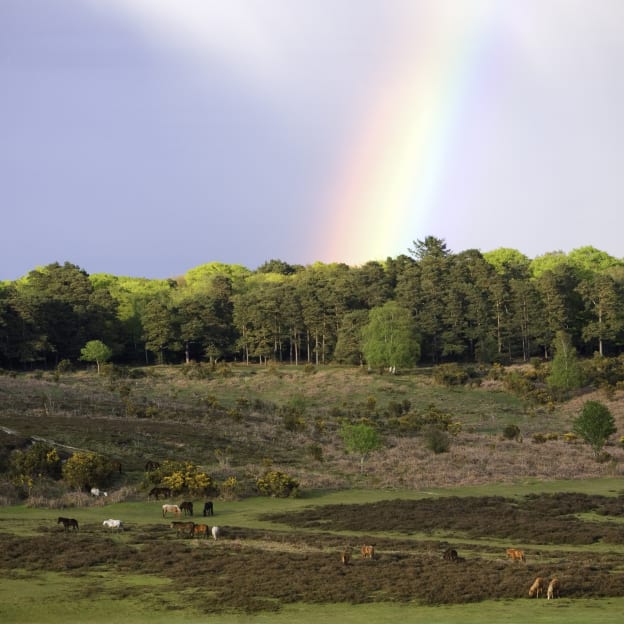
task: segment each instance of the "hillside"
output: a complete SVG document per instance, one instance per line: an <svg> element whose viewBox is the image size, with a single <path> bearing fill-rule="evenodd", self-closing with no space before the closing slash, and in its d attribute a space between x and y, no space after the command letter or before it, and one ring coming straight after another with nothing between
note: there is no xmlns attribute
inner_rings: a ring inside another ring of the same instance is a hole
<svg viewBox="0 0 624 624"><path fill-rule="evenodd" d="M91 450L121 461L124 470L110 487L139 487L146 460L186 460L197 464L219 481L235 475L247 492L267 467L282 470L299 481L302 488L399 487L419 489L442 486L623 475L624 451L618 441L624 430L624 392L618 391L608 398L603 392L586 393L551 409L530 406L504 389L500 382L486 379L478 386L442 387L434 384L427 368L398 376L371 374L356 368L266 367L242 365L215 370L199 367L153 367L99 375L94 372L15 374L0 376L0 435L5 469L9 450L27 445L31 439L44 439L61 451ZM619 429L607 449L612 459L599 464L586 444L567 442L564 438L584 401L593 397L609 405ZM358 457L346 454L340 434L340 424L365 420L380 432L383 446L367 458L361 473ZM426 448L421 419L430 414L442 415L451 423L450 450L437 454ZM516 440L505 439L501 431L508 424L517 425L522 436Z"/></svg>

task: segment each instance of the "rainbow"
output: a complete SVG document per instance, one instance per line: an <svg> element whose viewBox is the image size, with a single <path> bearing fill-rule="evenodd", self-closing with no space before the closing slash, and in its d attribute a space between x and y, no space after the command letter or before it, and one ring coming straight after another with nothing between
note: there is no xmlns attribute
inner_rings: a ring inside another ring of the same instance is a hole
<svg viewBox="0 0 624 624"><path fill-rule="evenodd" d="M471 90L471 78L476 70L492 14L493 2L470 3L470 13L462 16L455 15L430 30L427 38L418 40L407 50L400 53L400 60L375 87L377 93L348 146L339 174L328 195L329 242L324 253L328 260L355 265L371 260L380 260L406 253L413 241L431 234L445 239L445 232L431 231L443 226L449 215L436 213L453 151L460 142L462 107Z"/></svg>

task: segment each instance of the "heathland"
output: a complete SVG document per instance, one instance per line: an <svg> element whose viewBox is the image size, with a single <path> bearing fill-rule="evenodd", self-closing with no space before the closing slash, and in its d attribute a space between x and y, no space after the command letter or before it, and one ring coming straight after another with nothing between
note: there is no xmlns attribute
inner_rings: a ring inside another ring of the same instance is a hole
<svg viewBox="0 0 624 624"><path fill-rule="evenodd" d="M0 521L1 556L0 613L11 621L204 621L307 622L317 618L354 622L416 617L432 622L496 620L519 621L615 622L624 603L624 451L620 438L624 425L624 392L617 386L599 390L590 386L556 402L537 402L535 392L518 392L518 377L538 388L541 376L534 367L473 369L462 384L441 383L434 370L423 368L393 375L356 368L297 366L181 366L122 369L13 373L0 376L0 431L2 470ZM194 522L220 525L223 533L217 541L178 536L161 513L161 501L147 500L151 483L146 462L188 463L211 477L211 492L174 490L170 502L195 501ZM79 453L95 453L120 467L98 484L108 495L96 497L57 478L15 474L15 454L27 453L35 441L55 450L65 460ZM618 429L599 456L571 431L585 401L596 400L609 407ZM377 444L364 453L345 447L345 425L363 424L377 432ZM536 576L561 578L563 595L558 601L529 600L527 591ZM269 473L286 475L296 486L287 497L263 496L258 484ZM57 522L59 515L77 518L80 531L66 533ZM101 525L108 518L122 518L126 531L111 533ZM511 546L525 550L526 562L508 561L504 551ZM203 518L200 508L210 496L217 515ZM362 544L375 544L375 558L363 559L359 551ZM516 601L523 601L522 618L509 618ZM452 546L461 560L449 561L441 556ZM348 565L342 565L340 555L345 548L352 554Z"/></svg>

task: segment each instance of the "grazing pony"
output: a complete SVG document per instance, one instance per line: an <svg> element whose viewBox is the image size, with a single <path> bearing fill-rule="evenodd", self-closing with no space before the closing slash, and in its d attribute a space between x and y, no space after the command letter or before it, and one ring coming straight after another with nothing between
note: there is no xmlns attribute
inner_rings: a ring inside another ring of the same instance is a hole
<svg viewBox="0 0 624 624"><path fill-rule="evenodd" d="M548 600L560 597L560 583L557 578L553 578L550 582L547 589L547 598Z"/></svg>
<svg viewBox="0 0 624 624"><path fill-rule="evenodd" d="M341 561L343 565L349 565L350 560L351 556L351 549L349 548L344 548L341 553Z"/></svg>
<svg viewBox="0 0 624 624"><path fill-rule="evenodd" d="M121 520L117 519L111 519L113 518L106 520L103 521L103 526L112 530L115 529L120 530L124 530L123 522Z"/></svg>
<svg viewBox="0 0 624 624"><path fill-rule="evenodd" d="M362 557L366 559L367 558L374 559L374 546L372 545L365 545L361 547L361 553Z"/></svg>
<svg viewBox="0 0 624 624"><path fill-rule="evenodd" d="M206 539L207 539L209 532L209 528L207 525L203 524L195 524L193 530L193 536L196 537L202 537Z"/></svg>
<svg viewBox="0 0 624 624"><path fill-rule="evenodd" d="M105 491L101 490L98 488L92 487L90 490L91 495L98 497L102 496L107 497L108 495L109 494Z"/></svg>
<svg viewBox="0 0 624 624"><path fill-rule="evenodd" d="M506 555L508 559L509 558L513 560L517 560L525 562L526 561L524 551L523 551L519 549L512 548L508 548L506 551Z"/></svg>
<svg viewBox="0 0 624 624"><path fill-rule="evenodd" d="M154 497L157 501L161 495L165 498L171 497L171 489L166 487L153 487L148 494L148 499Z"/></svg>
<svg viewBox="0 0 624 624"><path fill-rule="evenodd" d="M58 517L57 524L62 523L64 531L71 529L75 531L79 530L78 520L72 518Z"/></svg>
<svg viewBox="0 0 624 624"><path fill-rule="evenodd" d="M178 536L182 534L193 535L194 530L195 526L194 522L186 522L172 521L169 528L176 529Z"/></svg>
<svg viewBox="0 0 624 624"><path fill-rule="evenodd" d="M216 541L219 536L221 531L219 526L213 526L211 529L211 534L214 540Z"/></svg>
<svg viewBox="0 0 624 624"><path fill-rule="evenodd" d="M443 555L443 559L447 561L451 561L456 562L459 560L458 554L456 550L452 548L448 548L444 551Z"/></svg>
<svg viewBox="0 0 624 624"><path fill-rule="evenodd" d="M188 501L183 501L185 502L180 503L179 508L183 511L185 516L188 515L193 516L193 503Z"/></svg>
<svg viewBox="0 0 624 624"><path fill-rule="evenodd" d="M162 504L162 514L163 518L166 517L166 514L169 513L175 514L179 516L181 513L180 507L177 505L168 504L164 504L163 506Z"/></svg>
<svg viewBox="0 0 624 624"><path fill-rule="evenodd" d="M546 584L545 580L541 577L537 577L531 586L529 590L529 597L534 597L539 598L540 594L544 594L546 588Z"/></svg>
<svg viewBox="0 0 624 624"><path fill-rule="evenodd" d="M204 517L209 516L213 516L214 514L214 508L212 500L207 502L205 502L203 510L203 515Z"/></svg>

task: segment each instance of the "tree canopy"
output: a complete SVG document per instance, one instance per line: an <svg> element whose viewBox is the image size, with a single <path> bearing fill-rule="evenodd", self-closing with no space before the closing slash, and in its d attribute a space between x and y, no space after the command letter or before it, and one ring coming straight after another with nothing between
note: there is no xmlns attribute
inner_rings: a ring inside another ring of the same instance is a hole
<svg viewBox="0 0 624 624"><path fill-rule="evenodd" d="M201 265L176 278L151 279L88 273L67 261L36 268L20 280L0 283L0 368L55 367L61 360L78 361L85 343L98 339L113 350L115 362L134 363L210 361L285 362L321 365L337 362L385 367L405 367L416 363L529 361L534 356L551 359L557 332L564 332L578 355L618 355L624 351L624 263L588 245L568 253L551 252L530 260L517 250L503 248L483 254L474 249L453 253L442 239L431 236L415 241L410 253L353 267L342 263L298 265L270 259L254 272L242 266L215 262ZM556 371L553 381L556 387L562 379Z"/></svg>

